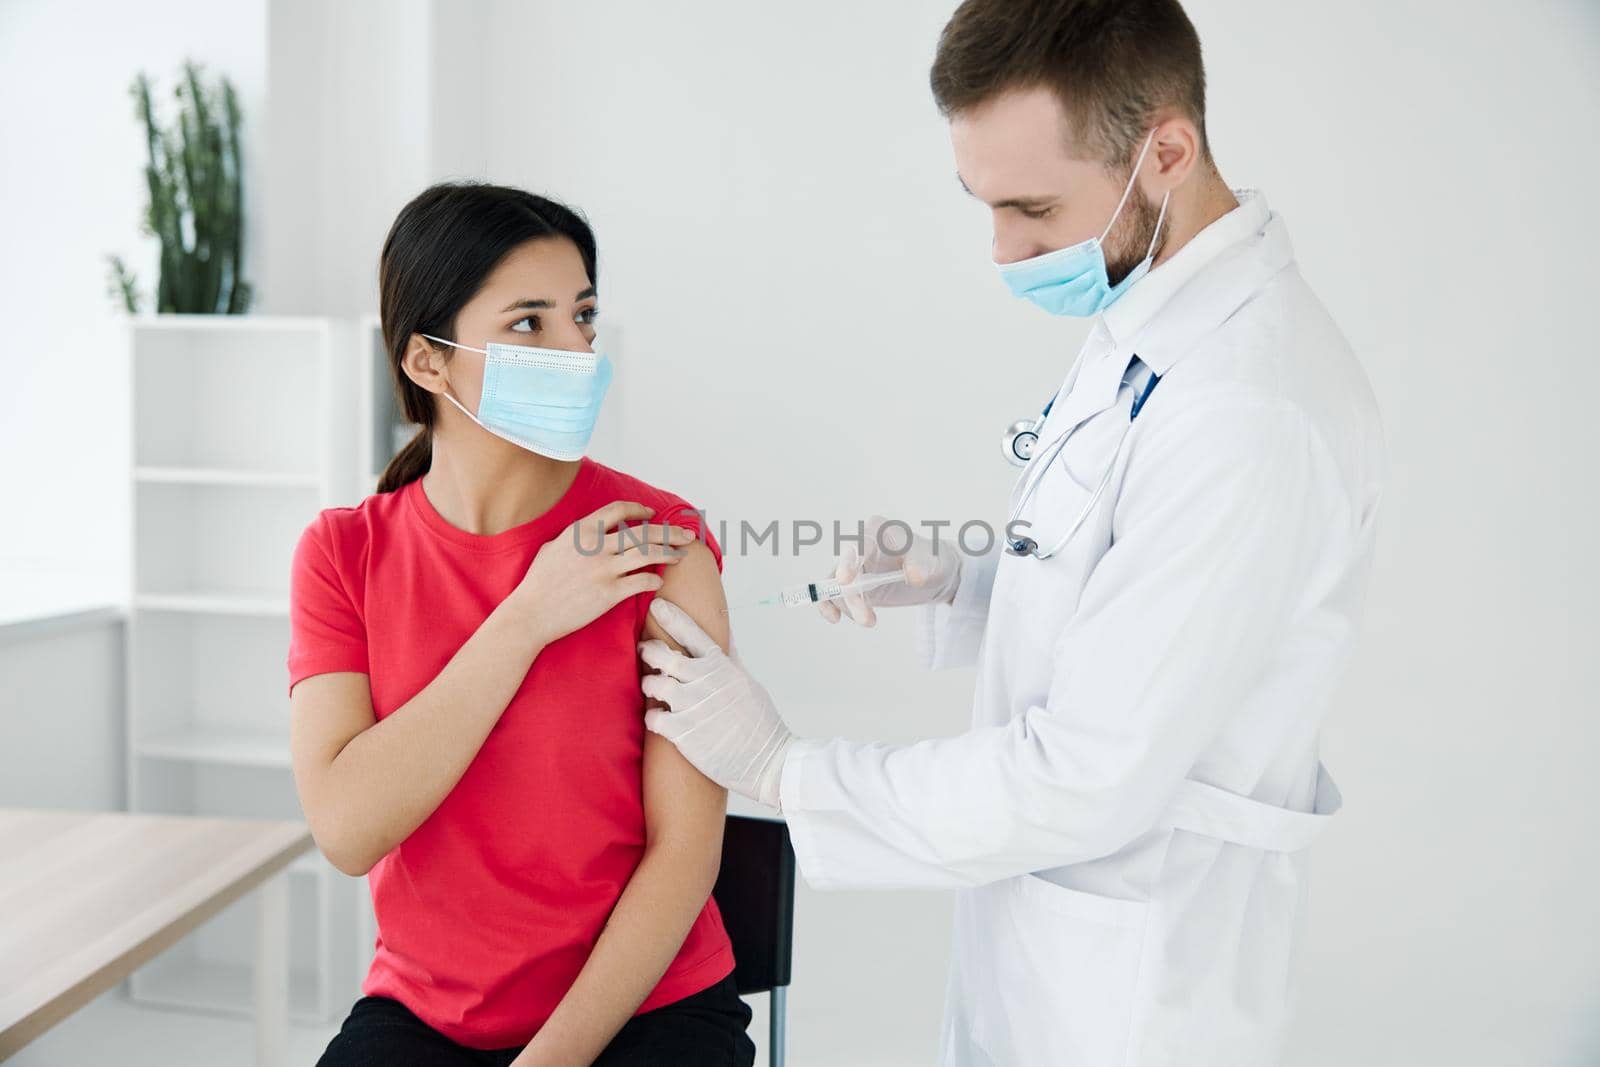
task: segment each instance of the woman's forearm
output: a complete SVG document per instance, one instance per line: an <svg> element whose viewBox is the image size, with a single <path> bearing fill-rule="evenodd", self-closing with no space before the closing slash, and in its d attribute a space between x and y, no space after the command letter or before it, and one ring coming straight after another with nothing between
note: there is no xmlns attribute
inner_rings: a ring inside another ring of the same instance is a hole
<svg viewBox="0 0 1600 1067"><path fill-rule="evenodd" d="M485 620L432 681L402 706L350 740L336 755L322 784L326 813L323 824L342 828L339 854L348 873L364 873L426 820L456 785L511 700L544 644L531 624L526 598L513 592Z"/></svg>
<svg viewBox="0 0 1600 1067"><path fill-rule="evenodd" d="M677 954L715 885L720 851L656 841L648 847L578 977L548 1021L513 1062L515 1067L569 1067L592 1062L651 993Z"/></svg>

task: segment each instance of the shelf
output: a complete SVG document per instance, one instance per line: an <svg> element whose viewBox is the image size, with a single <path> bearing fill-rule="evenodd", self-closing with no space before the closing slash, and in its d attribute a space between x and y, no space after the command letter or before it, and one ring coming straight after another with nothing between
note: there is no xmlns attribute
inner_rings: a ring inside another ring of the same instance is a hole
<svg viewBox="0 0 1600 1067"><path fill-rule="evenodd" d="M254 1011L253 965L194 959L169 951L139 969L131 978L130 990L135 1001L147 1004L233 1016L251 1016ZM289 1015L292 1021L320 1023L328 1020L319 1003L319 987L314 971L306 967L291 967L289 981Z"/></svg>
<svg viewBox="0 0 1600 1067"><path fill-rule="evenodd" d="M156 315L146 314L133 317L131 324L136 329L143 331L175 330L179 331L214 330L245 332L257 331L265 333L299 332L325 333L328 321L314 317L165 313Z"/></svg>
<svg viewBox="0 0 1600 1067"><path fill-rule="evenodd" d="M166 480L134 482L134 589L138 595L204 594L241 595L246 600L286 598L293 554L303 531L325 505L319 488L277 485ZM202 465L158 465L161 470L257 469L252 464Z"/></svg>
<svg viewBox="0 0 1600 1067"><path fill-rule="evenodd" d="M287 733L233 731L216 728L197 728L192 730L162 734L138 743L135 750L141 757L174 761L258 767L285 768L290 766L289 744Z"/></svg>
<svg viewBox="0 0 1600 1067"><path fill-rule="evenodd" d="M287 597L252 594L208 593L148 593L134 596L134 608L143 610L206 614L261 616L287 616L289 608Z"/></svg>
<svg viewBox="0 0 1600 1067"><path fill-rule="evenodd" d="M317 475L274 471L254 471L242 469L168 467L135 467L134 480L148 483L206 485L301 489L317 490L321 488L321 480Z"/></svg>
<svg viewBox="0 0 1600 1067"><path fill-rule="evenodd" d="M136 468L212 469L266 471L321 471L327 467L326 390L330 355L328 327L318 322L296 326L267 320L218 322L216 316L197 316L135 325L132 340L132 465Z"/></svg>
<svg viewBox="0 0 1600 1067"><path fill-rule="evenodd" d="M129 810L230 818L304 818L290 767L284 656L289 644L289 574L298 540L323 508L354 502L362 412L354 378L370 342L353 318L163 315L135 317L129 330L132 531L124 737ZM359 887L315 851L287 865L291 1018L321 1023L357 993L353 947ZM240 1016L251 1014L255 939L254 908L226 908L133 974L129 989L135 1000L165 1007Z"/></svg>

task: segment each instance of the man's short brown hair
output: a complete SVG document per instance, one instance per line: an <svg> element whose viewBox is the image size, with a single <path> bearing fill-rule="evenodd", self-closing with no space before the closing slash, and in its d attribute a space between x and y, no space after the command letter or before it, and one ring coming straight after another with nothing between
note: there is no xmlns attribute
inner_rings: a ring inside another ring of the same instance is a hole
<svg viewBox="0 0 1600 1067"><path fill-rule="evenodd" d="M929 79L940 112L949 116L972 108L1008 91L1041 87L1055 91L1068 117L1073 142L1114 170L1127 168L1158 111L1171 108L1188 117L1200 133L1202 159L1211 159L1204 124L1205 79L1198 34L1177 0L964 0L942 32Z"/></svg>

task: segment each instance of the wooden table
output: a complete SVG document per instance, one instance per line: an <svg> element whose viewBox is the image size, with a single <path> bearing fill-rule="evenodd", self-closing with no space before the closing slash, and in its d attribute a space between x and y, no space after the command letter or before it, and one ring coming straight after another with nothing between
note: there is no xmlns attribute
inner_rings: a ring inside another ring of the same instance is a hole
<svg viewBox="0 0 1600 1067"><path fill-rule="evenodd" d="M314 845L308 828L301 822L0 808L0 1060L9 1056L246 893L256 889L259 903L255 985L256 1060L265 1067L283 1063L287 1035L288 951L286 866Z"/></svg>

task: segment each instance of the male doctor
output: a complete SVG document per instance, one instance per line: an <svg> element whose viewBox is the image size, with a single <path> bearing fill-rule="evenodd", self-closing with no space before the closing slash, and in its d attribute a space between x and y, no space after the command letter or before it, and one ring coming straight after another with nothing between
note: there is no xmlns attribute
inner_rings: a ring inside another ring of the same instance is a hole
<svg viewBox="0 0 1600 1067"><path fill-rule="evenodd" d="M793 738L768 692L673 605L658 598L651 610L688 654L646 641L644 694L668 705L646 719L707 776L786 815L802 873L814 887L957 887L960 891L940 1062L963 1067L1150 1064L1243 1066L1278 1062L1307 883L1307 849L1341 801L1318 756L1318 732L1357 632L1384 475L1384 444L1371 388L1345 340L1296 267L1286 226L1259 192L1229 190L1206 143L1200 41L1177 0L966 0L943 31L930 77L964 186L993 212L993 260L1013 293L1053 314L1091 319L1090 335L1039 425L1007 436L1006 447L1027 461L1011 497L1011 534L985 555L871 526L863 551L839 559L838 578L902 567L915 578L845 602L844 614L869 627L880 607L920 605L919 646L930 667L978 663L972 727L962 735L907 745Z"/></svg>

